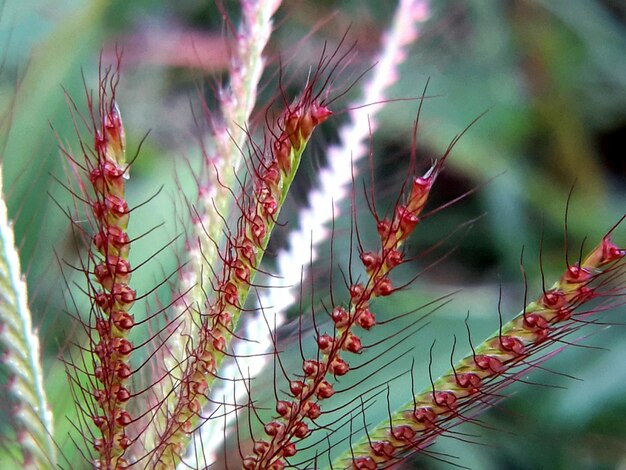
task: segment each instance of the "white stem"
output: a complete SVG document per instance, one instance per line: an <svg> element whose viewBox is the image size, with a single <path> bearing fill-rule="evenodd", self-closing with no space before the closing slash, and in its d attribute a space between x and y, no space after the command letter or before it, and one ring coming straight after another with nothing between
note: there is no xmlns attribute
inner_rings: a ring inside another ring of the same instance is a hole
<svg viewBox="0 0 626 470"><path fill-rule="evenodd" d="M0 275L0 340L8 354L3 362L14 375L9 385L9 391L17 403L17 412L14 417L18 423L18 439L24 450L33 460L33 465L40 469L42 464L47 468L55 468L56 458L56 448L52 440L53 430L53 420L51 411L48 405L43 383L43 374L40 362L40 347L38 337L33 330L30 310L28 304L27 288L21 272L19 256L15 245L12 227L8 220L7 208L2 193L2 172L0 166L0 242L1 246Z"/></svg>
<svg viewBox="0 0 626 470"><path fill-rule="evenodd" d="M277 275L271 278L272 287L261 298L262 304L273 311L284 312L296 303L302 267L317 259L317 246L330 235L327 226L333 217L340 214L339 204L349 196L353 165L366 156L368 151L366 141L377 126L376 114L383 108L387 91L399 79L398 67L406 60L407 47L419 37L420 25L429 18L430 8L428 0L400 0L391 26L382 39L382 48L375 61L376 65L369 80L364 85L362 99L349 105L351 121L339 130L340 144L329 148L327 154L328 167L320 169L319 186L309 193L309 205L299 212L299 229L292 231L289 235L287 248L279 252L277 259Z"/></svg>
<svg viewBox="0 0 626 470"><path fill-rule="evenodd" d="M206 185L201 192L204 196L200 202L199 209L201 216L195 225L195 239L190 250L192 271L185 276L187 286L197 285L191 292L193 298L202 300L204 293L201 288L204 281L199 272L204 272L205 281L212 270L205 264L217 261L217 248L214 241L221 239L223 227L222 214L227 214L231 196L227 188L231 187L242 159L242 149L248 136L246 132L250 116L255 106L258 86L265 64L262 53L270 37L273 25L271 19L281 4L281 0L241 0L242 20L237 37L237 53L232 59L229 87L221 91L220 100L223 124L217 124L214 133L217 154L208 162L208 181L200 183ZM223 418L206 421L188 450L186 463L194 465L195 451L201 448L208 463L213 462L211 453L222 445L224 435L223 431L225 424ZM237 381L235 391L228 381L225 386L211 392L215 402L234 403L247 393L245 387ZM239 377L239 369L256 376L256 367L261 368L263 363L257 358L239 359L239 368L234 363L220 371L222 377ZM236 357L251 356L265 352L271 340L269 336L258 343L241 341L235 344ZM221 415L227 413L226 420L235 419L230 407L226 406L216 412ZM253 336L267 330L264 323L249 333ZM191 300L182 304L203 304L197 300Z"/></svg>

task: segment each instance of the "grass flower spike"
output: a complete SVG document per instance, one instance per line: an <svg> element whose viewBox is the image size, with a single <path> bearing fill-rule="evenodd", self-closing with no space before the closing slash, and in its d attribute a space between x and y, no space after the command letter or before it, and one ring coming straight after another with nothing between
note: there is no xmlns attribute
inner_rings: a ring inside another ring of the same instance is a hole
<svg viewBox="0 0 626 470"><path fill-rule="evenodd" d="M192 432L201 422L200 410L208 401L207 393L215 378L218 368L222 362L250 290L251 284L264 254L275 222L296 172L303 152L314 128L328 118L331 113L313 87L320 78L316 76L298 99L284 111L266 147L259 149L257 166L253 169L253 182L249 191L245 189L238 201L238 207L241 212L236 233L229 239L221 256L225 272L214 282L217 287L215 299L208 299L199 335L199 341L192 355L196 360L190 363L181 379L180 389L176 395L176 404L169 419L169 426L162 432L153 456L154 465L158 468L168 468L181 459Z"/></svg>
<svg viewBox="0 0 626 470"><path fill-rule="evenodd" d="M350 363L343 357L347 354L360 354L364 348L356 329L369 330L376 325L376 317L371 303L374 298L390 296L394 290L389 273L404 262L401 247L416 226L431 189L445 161L445 157L433 165L424 176L414 178L411 190L405 202L398 205L391 219L379 219L377 224L381 247L378 252L360 251L360 259L367 273L367 282L349 282L350 304L346 307L335 305L330 314L334 327L332 334L324 333L317 336L318 355L317 359L305 359L302 364L302 374L291 380L289 386L291 399L278 401L276 405L277 419L265 424L265 432L268 438L255 440L254 447L255 456L249 456L243 461L246 470L259 469L279 470L289 465L287 459L297 454L296 442L310 434L315 422L322 414L322 402L335 394L331 379L346 375L350 369Z"/></svg>
<svg viewBox="0 0 626 470"><path fill-rule="evenodd" d="M100 456L99 467L104 468L124 468L128 464L123 458L125 450L131 444L125 428L133 421L125 407L132 394L126 385L132 373L129 362L129 357L134 347L127 337L135 322L129 311L135 301L136 293L129 285L132 270L128 260L130 240L126 231L129 218L129 209L124 197L125 182L128 172L125 156L124 132L120 115L114 100L103 95L101 99L101 128L96 131L95 144L97 162L89 174L96 198L92 204L97 230L93 243L96 250L100 256L94 270L94 277L100 288L94 296L97 307L95 314L99 340L94 349L99 362L94 371L94 378L102 384L94 392L94 398L102 413L94 418L94 423L103 434L93 443Z"/></svg>
<svg viewBox="0 0 626 470"><path fill-rule="evenodd" d="M550 345L561 342L565 336L580 328L596 310L582 310L591 301L600 296L617 296L623 289L606 292L613 276L623 276L625 249L619 249L607 235L582 263L570 264L560 279L538 299L530 304L518 315L477 347L472 347L471 353L453 365L452 370L432 382L431 386L393 414L388 421L368 431L366 436L352 447L339 461L342 466L352 465L355 469L374 469L388 466L405 458L408 454L423 451L441 434L463 421L471 421L477 411L499 400L498 390L517 379L516 368L531 369L542 362L537 353Z"/></svg>

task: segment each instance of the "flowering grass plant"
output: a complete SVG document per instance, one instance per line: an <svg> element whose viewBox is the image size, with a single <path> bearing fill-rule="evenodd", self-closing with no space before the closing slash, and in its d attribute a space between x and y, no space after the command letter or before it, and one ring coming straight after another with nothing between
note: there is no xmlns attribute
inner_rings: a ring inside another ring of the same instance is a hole
<svg viewBox="0 0 626 470"><path fill-rule="evenodd" d="M539 254L540 290L527 281L523 262L523 308L512 318L503 311L501 288L496 332L479 341L465 318L466 344L453 333L452 349L442 353L451 368L438 372L433 365L442 351L428 335L429 322L448 306L453 294L432 295L428 300L397 301L452 256L478 218L466 217L422 250L413 245L429 219L464 202L481 188L470 187L443 201L438 195L460 139L470 134L483 115L461 128L439 156L421 156L418 131L428 118L429 82L417 98L391 100L390 87L404 79L400 69L433 12L428 0L399 0L372 65L359 72L351 71L356 51L348 31L334 45L322 44L301 85L290 79L283 61L268 81L276 84L273 97L263 102L269 87L261 78L269 55L266 51L281 4L279 0L241 0L237 22L219 5L229 34L228 80L215 85L215 93L192 104L201 157L176 166L177 210L170 226L149 227L142 223L141 212L160 211L161 197L132 190L148 137L131 144L122 116L133 103L122 97L124 53L102 54L96 84L84 77L85 99L64 94L77 140L73 143L52 124L65 165L65 176L55 178L65 196L50 195L69 230L72 248L56 255L66 312L57 321L72 325L57 360L65 368L67 398L72 402L60 431L56 405L47 396L37 328L33 326L25 277L4 198L0 204L0 328L11 410L12 437L5 442L9 458L25 468L232 468L279 470L285 468L397 469L421 457L448 464L465 465L434 446L439 436L474 442L471 426L487 428L479 414L500 404L514 384L528 381L528 373L550 370L548 360L570 345L585 344L581 331L598 332L608 312L625 304L626 251L617 244L624 215L593 244L569 241L569 208L565 210L565 262L561 274L548 273ZM377 168L386 159L373 147L384 107L417 104L409 152L389 179ZM313 185L300 176L324 142L316 137L335 122L336 143L322 151ZM426 344L425 372L415 365L418 344ZM154 232L175 232L163 245L151 241ZM306 193L306 202L294 210L293 193ZM149 288L136 280L146 271L151 271ZM162 253L176 252L176 263L163 262ZM353 102L346 99L356 91L361 95Z"/></svg>

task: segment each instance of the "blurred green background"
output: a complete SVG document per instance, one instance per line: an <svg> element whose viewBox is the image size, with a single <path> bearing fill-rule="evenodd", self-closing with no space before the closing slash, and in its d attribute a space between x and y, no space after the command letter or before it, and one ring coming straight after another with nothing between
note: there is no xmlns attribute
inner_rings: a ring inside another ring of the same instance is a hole
<svg viewBox="0 0 626 470"><path fill-rule="evenodd" d="M415 355L416 388L428 387L427 350L436 339L433 375L447 370L454 333L459 339L456 354L468 350L464 321L468 310L474 343L497 328L498 289L503 288L503 317L508 318L522 307L524 286L518 267L523 246L530 298L540 292L539 247L543 238L542 259L548 283L564 269L563 229L568 192L574 188L569 215L570 258L577 257L581 242L589 249L624 213L626 202L626 5L620 0L436 1L433 10L387 98L417 98L430 78L418 139L419 168L424 168L480 113L489 110L460 140L435 191L432 208L477 187L478 191L424 223L407 248L417 255L464 223L479 218L469 229L462 229L429 258L448 256L392 300L380 305L380 317L406 311L459 288L454 300L433 315L427 327L398 349L412 352L389 369L407 369ZM55 135L76 149L76 135L63 91L84 108L83 76L88 88L97 86L98 60L111 61L116 46L124 51L119 98L131 150L151 131L133 168L128 200L137 205L163 186L164 190L132 219L135 235L161 223L165 225L133 247L134 265L146 259L185 228L183 194L193 200L196 190L188 167L198 168L199 146L191 107L197 107L199 93L211 104L215 84L225 81L228 59L224 38L230 34L215 4L197 1L5 0L0 19L4 64L0 82L0 103L4 110L3 159L5 187L43 345L48 391L55 413L58 439L68 461L76 463L76 452L68 436L75 411L67 394L67 379L58 356L77 327L65 312L70 298L56 258L76 262L76 249L67 220L58 207L71 207L71 199L58 181L66 181L67 171ZM465 426L458 429L473 436L444 439L434 448L435 456L405 463L403 468L452 468L444 460L475 469L593 469L626 468L626 332L622 326L595 326L585 329L584 347L570 348L546 365L552 370L576 376L576 380L544 370L532 373L528 381L542 385L520 385L506 391L512 396L485 416L485 427ZM296 93L327 42L331 50L345 33L355 48L334 86L341 93L369 66L393 12L393 3L373 0L321 1L287 0L279 11L259 100L266 102L275 95L280 56L287 90ZM400 100L385 107L372 143L377 192L381 207L392 202L405 175L418 103ZM364 76L334 106L337 115L319 131L285 211L297 211L325 158L324 147L335 139L350 99L357 96ZM136 288L143 293L177 265L176 253L164 253L138 272ZM7 469L14 450L7 422L11 406L4 406L1 425L6 451L0 455L0 466ZM328 289L328 259L324 255L314 270L317 290L323 295ZM366 206L358 206L365 240L373 240ZM624 323L624 307L602 317L607 324ZM422 259L399 275L406 280L429 264ZM225 1L224 7L237 25L237 2ZM134 309L136 315L155 310L155 299ZM280 247L287 226L272 241L272 252ZM349 220L337 220L338 234L347 233ZM624 246L626 233L621 227L614 238ZM403 403L410 397L393 394L392 403ZM382 371L377 384L394 374ZM339 255L334 262L345 265L347 257ZM381 368L393 355L380 358Z"/></svg>

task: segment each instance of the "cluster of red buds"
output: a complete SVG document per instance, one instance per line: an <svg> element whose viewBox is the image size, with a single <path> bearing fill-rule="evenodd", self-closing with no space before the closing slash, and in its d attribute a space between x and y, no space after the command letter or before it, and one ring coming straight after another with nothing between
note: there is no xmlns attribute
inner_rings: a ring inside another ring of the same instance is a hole
<svg viewBox="0 0 626 470"><path fill-rule="evenodd" d="M308 88L299 101L286 109L278 123L279 131L271 143L269 150L260 156L258 165L253 172L253 183L251 193L246 195L238 206L241 212L236 231L229 239L221 256L223 271L217 285L215 298L208 300L205 309L203 324L200 329L198 345L193 354L194 359L181 381L171 426L162 433L161 441L154 455L154 461L158 468L168 468L172 459L180 458L184 450L184 437L193 431L199 419L199 412L208 399L206 395L224 356L242 308L249 293L252 280L257 271L279 212L295 174L303 151L315 127L326 120L331 115L331 111L314 98Z"/></svg>
<svg viewBox="0 0 626 470"><path fill-rule="evenodd" d="M413 179L411 189L405 202L398 204L391 219L378 220L377 224L381 247L378 252L360 250L360 259L367 273L367 283L354 283L349 286L350 302L348 307L335 306L330 313L334 328L333 334L325 333L318 336L319 357L315 360L304 360L302 367L302 375L290 381L290 400L279 401L276 407L277 417L265 425L265 432L269 439L254 440L254 456L248 456L244 461L244 467L248 470L257 469L280 470L286 466L286 459L298 453L295 442L309 436L312 431L308 422L314 421L322 415L320 402L336 394L330 379L343 376L349 372L351 366L341 355L345 353L360 354L364 348L361 339L355 331L355 325L367 331L376 326L376 315L372 312L370 303L374 298L389 296L395 291L389 275L393 269L403 263L402 244L415 228L426 203L431 189L445 159L433 165L425 175Z"/></svg>
<svg viewBox="0 0 626 470"><path fill-rule="evenodd" d="M355 469L376 469L399 461L409 453L424 449L433 442L435 438L459 422L471 420L471 416L462 416L476 407L487 406L491 398L497 400L496 392L518 376L512 372L513 367L526 365L532 367L529 359L548 344L558 341L572 329L576 322L575 313L582 305L602 294L598 287L602 285L601 277L608 275L619 261L626 257L626 250L618 248L607 235L582 263L570 265L560 279L537 300L531 303L519 314L478 347L472 349L472 353L455 364L451 371L434 381L430 389L418 395L391 418L389 422L368 432L367 438L356 444L345 456L344 461ZM585 316L592 314L592 310L581 314Z"/></svg>
<svg viewBox="0 0 626 470"><path fill-rule="evenodd" d="M92 393L96 404L92 418L100 433L93 444L98 456L94 464L96 468L126 468L129 464L123 456L131 441L125 430L134 421L125 406L132 396L127 385L132 372L129 363L129 356L133 350L133 344L126 338L134 325L134 317L129 313L137 294L129 285L132 270L129 261L130 240L126 231L129 219L129 209L124 195L126 174L124 131L119 111L112 100L100 104L100 125L95 130L95 162L89 162L89 179L93 187L94 195L91 204L96 230L91 258L95 265L93 272L93 300L96 310L95 330L98 336L94 341L94 354L97 359L93 374L96 386Z"/></svg>

